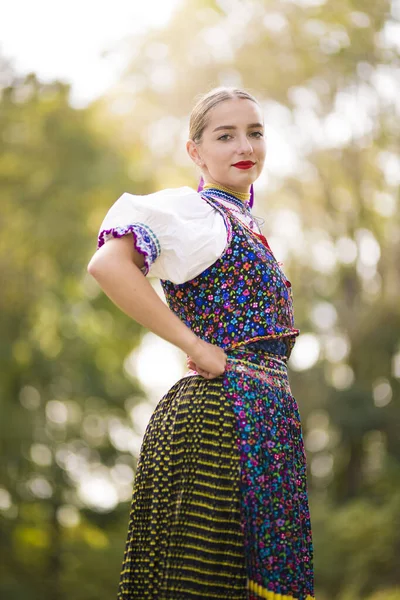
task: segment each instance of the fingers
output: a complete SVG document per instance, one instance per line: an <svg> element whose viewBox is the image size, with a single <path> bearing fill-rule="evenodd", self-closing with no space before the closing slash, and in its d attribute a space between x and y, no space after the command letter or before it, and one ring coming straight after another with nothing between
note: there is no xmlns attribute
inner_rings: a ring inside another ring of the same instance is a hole
<svg viewBox="0 0 400 600"><path fill-rule="evenodd" d="M198 367L194 366L193 369L194 370L200 375L204 378L209 379L213 378L213 375L209 372L202 369Z"/></svg>
<svg viewBox="0 0 400 600"><path fill-rule="evenodd" d="M202 376L207 379L213 379L218 377L222 375L224 373L213 373L205 371L201 369L197 369L197 372Z"/></svg>
<svg viewBox="0 0 400 600"><path fill-rule="evenodd" d="M221 356L214 357L214 360L210 360L204 361L204 357L202 357L201 362L205 362L205 366L210 366L214 369L211 371L207 371L206 369L202 368L188 355L187 356L186 362L188 369L195 371L203 377L207 379L212 379L221 376L225 372L227 361L227 357L224 352L223 356L225 360L221 361ZM213 366L214 361L216 363ZM223 362L223 364L220 363Z"/></svg>

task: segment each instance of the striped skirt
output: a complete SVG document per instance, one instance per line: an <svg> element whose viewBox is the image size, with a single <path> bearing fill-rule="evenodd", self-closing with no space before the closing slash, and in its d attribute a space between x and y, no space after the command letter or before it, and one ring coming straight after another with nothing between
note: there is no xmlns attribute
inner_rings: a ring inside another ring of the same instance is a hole
<svg viewBox="0 0 400 600"><path fill-rule="evenodd" d="M180 379L159 402L147 426L139 457L134 484L128 531L118 592L118 600L229 600L311 600L314 596L313 586L312 543L306 481L306 465L298 407L291 393L286 368L286 346L282 340L268 340L230 351L225 374L211 381L192 374Z"/></svg>

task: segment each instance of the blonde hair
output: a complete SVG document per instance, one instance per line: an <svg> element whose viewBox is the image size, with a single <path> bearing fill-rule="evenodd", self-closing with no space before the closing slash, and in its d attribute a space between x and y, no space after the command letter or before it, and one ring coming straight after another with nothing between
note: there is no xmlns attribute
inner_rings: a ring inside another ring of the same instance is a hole
<svg viewBox="0 0 400 600"><path fill-rule="evenodd" d="M223 87L219 87L211 90L199 98L192 111L190 116L189 129L189 138L199 144L204 130L207 125L207 116L210 110L220 103L229 100L237 98L250 100L258 105L259 105L258 101L251 94L244 90L236 88Z"/></svg>

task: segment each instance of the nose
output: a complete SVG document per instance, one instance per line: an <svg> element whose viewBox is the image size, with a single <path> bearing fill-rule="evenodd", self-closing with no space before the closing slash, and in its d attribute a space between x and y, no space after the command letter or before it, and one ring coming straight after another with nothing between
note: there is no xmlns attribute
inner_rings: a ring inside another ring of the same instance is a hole
<svg viewBox="0 0 400 600"><path fill-rule="evenodd" d="M238 138L238 146L237 150L238 154L249 154L253 153L253 148L251 143L247 135L243 135Z"/></svg>

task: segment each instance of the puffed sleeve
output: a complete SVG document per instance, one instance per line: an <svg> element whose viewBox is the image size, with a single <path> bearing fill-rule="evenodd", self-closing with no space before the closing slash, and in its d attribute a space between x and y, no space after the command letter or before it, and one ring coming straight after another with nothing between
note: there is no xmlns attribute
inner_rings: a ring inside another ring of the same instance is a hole
<svg viewBox="0 0 400 600"><path fill-rule="evenodd" d="M194 190L189 187L182 187L173 189L167 189L148 195L134 195L126 192L116 200L107 213L100 227L97 247L99 248L110 239L121 237L132 232L135 249L144 256L143 274L171 281L177 284L186 282L195 277L212 264L222 255L227 243L227 229L222 215L209 204Z"/></svg>

